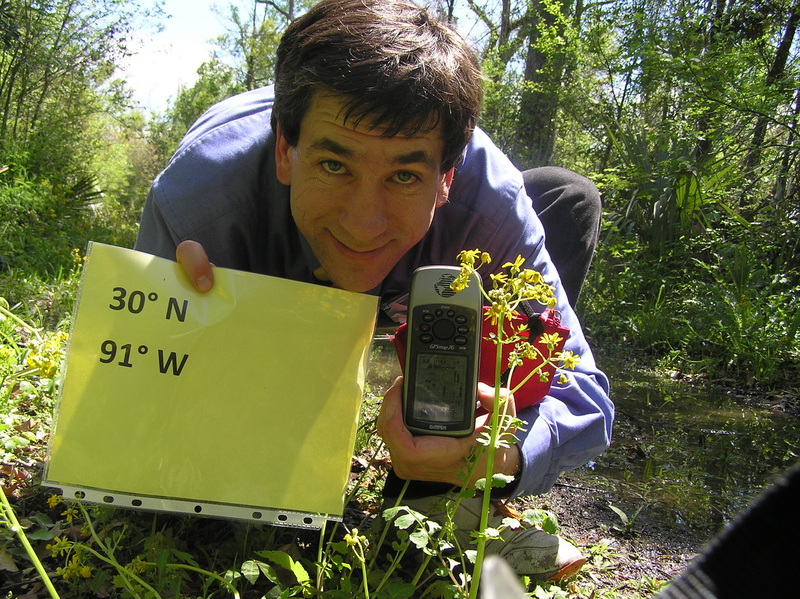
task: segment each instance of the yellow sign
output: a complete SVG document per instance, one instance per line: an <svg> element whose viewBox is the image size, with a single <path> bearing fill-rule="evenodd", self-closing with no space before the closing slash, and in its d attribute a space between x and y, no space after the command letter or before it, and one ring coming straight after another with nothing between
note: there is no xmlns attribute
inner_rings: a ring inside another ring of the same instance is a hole
<svg viewBox="0 0 800 599"><path fill-rule="evenodd" d="M45 485L78 490L76 497L91 499L97 491L104 502L117 505L263 518L293 524L284 511L341 517L377 304L376 297L271 277L215 267L213 290L203 295L193 290L178 263L138 252L95 243L89 247L50 450ZM241 507L243 511L226 512L218 506Z"/></svg>

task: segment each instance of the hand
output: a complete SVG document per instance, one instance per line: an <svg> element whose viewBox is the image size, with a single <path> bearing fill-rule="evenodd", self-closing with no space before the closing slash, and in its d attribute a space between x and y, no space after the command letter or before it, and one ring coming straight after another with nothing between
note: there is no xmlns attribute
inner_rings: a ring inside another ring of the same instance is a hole
<svg viewBox="0 0 800 599"><path fill-rule="evenodd" d="M487 450L482 453L469 479L464 479L467 472L467 458L478 444L477 440L481 435L494 407L494 389L484 384L479 384L478 400L489 413L477 418L475 432L468 437L458 438L432 435L414 436L404 425L402 414L402 377L398 377L385 394L378 419L377 429L389 449L395 473L402 479L444 482L460 486L473 486L478 479L485 478ZM507 448L500 448L495 452L494 472L515 476L521 467L521 456L516 443ZM513 397L505 403L506 413L515 416ZM501 397L508 397L508 391L501 388ZM505 435L513 435L514 431L510 429Z"/></svg>
<svg viewBox="0 0 800 599"><path fill-rule="evenodd" d="M176 249L176 258L178 263L183 267L184 271L192 284L199 292L204 293L211 289L213 285L213 277L212 266L203 247L200 243L191 240L187 240L180 243Z"/></svg>

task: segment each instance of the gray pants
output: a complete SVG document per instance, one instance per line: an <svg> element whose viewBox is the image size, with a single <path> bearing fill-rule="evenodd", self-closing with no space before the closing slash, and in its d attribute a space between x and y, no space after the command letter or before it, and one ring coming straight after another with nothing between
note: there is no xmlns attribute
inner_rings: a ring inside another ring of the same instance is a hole
<svg viewBox="0 0 800 599"><path fill-rule="evenodd" d="M560 276L571 305L575 307L591 263L598 237L602 208L600 195L596 187L589 179L563 168L551 166L544 166L522 172L526 190L545 229L545 246Z"/></svg>

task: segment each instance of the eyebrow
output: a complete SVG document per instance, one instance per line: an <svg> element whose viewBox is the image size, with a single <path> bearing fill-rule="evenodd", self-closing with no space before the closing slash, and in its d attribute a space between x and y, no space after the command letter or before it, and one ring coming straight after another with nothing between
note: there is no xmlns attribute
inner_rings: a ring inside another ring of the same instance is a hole
<svg viewBox="0 0 800 599"><path fill-rule="evenodd" d="M311 144L309 148L312 151L327 151L343 158L351 159L356 156L356 152L334 140L327 137L322 137ZM435 169L438 165L429 152L422 150L415 150L410 152L393 157L392 161L398 165L423 164Z"/></svg>

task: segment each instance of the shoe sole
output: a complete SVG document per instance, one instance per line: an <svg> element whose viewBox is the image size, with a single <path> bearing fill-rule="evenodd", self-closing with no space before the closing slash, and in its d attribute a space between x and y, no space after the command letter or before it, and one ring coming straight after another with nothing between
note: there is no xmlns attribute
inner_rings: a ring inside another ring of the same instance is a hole
<svg viewBox="0 0 800 599"><path fill-rule="evenodd" d="M560 569L557 573L546 579L546 581L550 581L557 582L568 579L576 575L581 569L586 562L586 558L581 558L574 561Z"/></svg>

